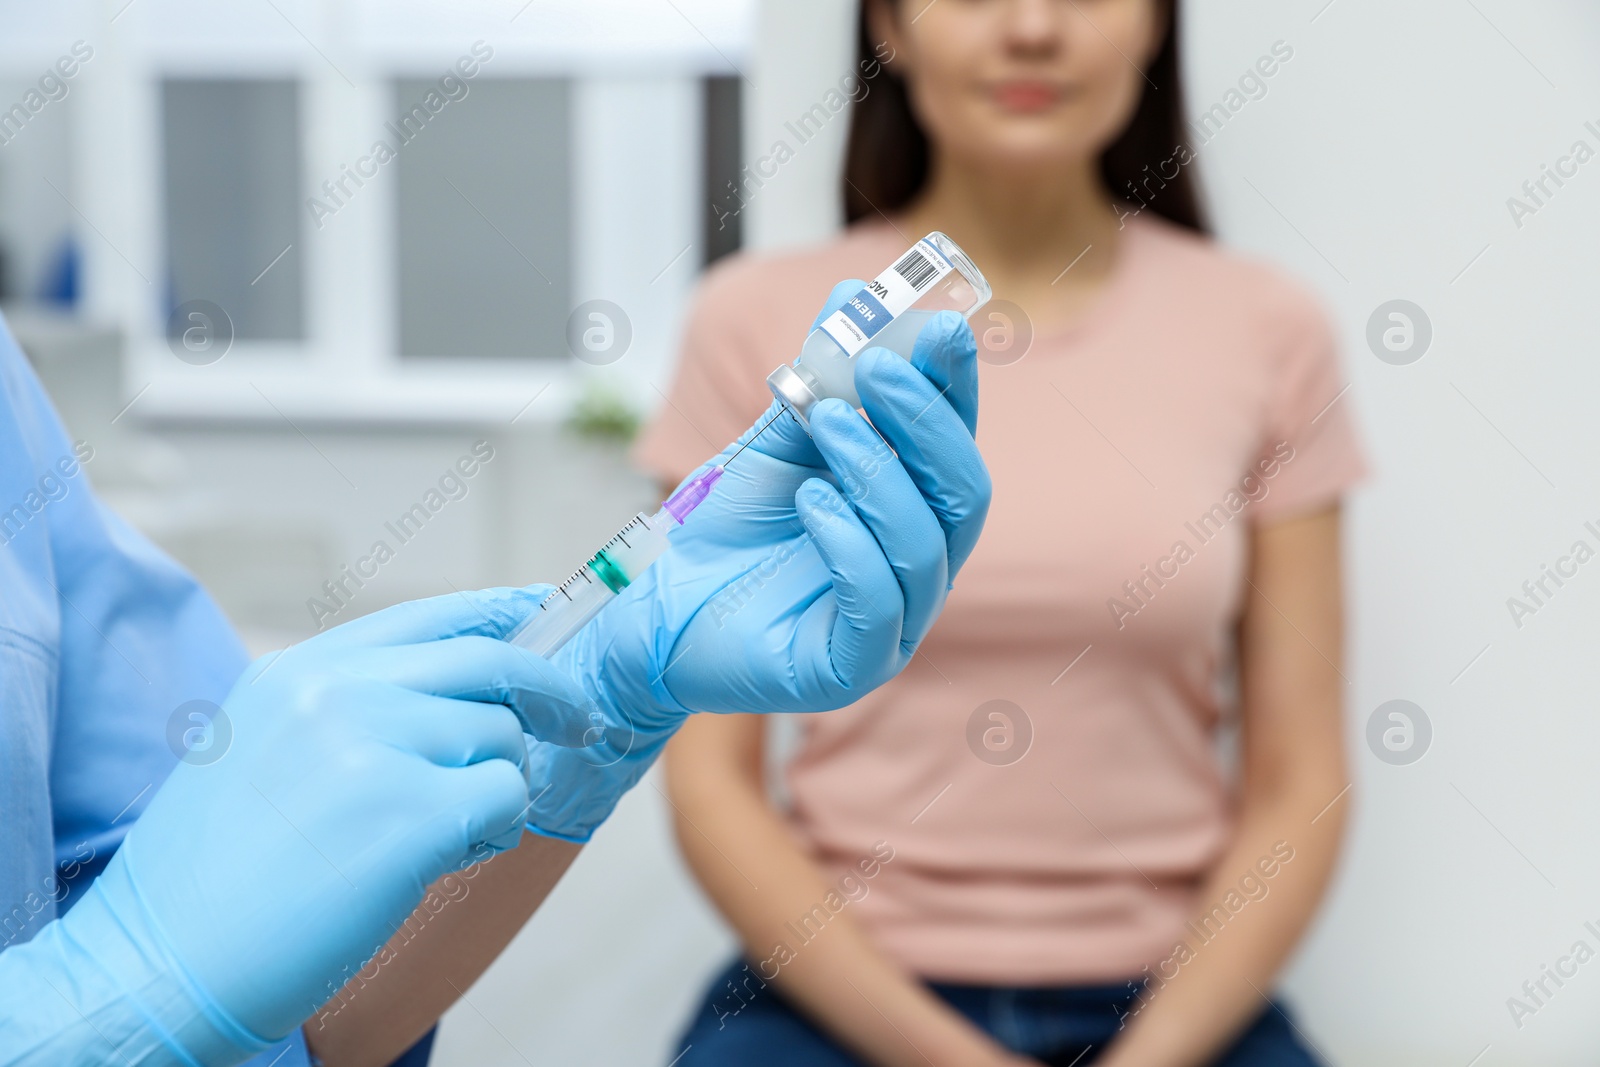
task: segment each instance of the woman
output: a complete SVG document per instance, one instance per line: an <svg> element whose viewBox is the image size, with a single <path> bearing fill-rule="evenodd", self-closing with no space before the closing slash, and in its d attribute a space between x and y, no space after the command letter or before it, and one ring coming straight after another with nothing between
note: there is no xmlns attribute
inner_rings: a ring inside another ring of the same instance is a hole
<svg viewBox="0 0 1600 1067"><path fill-rule="evenodd" d="M786 776L793 807L782 815L766 799L759 716L701 717L682 732L667 757L680 841L694 873L742 939L745 958L716 980L690 1030L681 1064L1085 1064L1151 1067L1316 1063L1303 1037L1269 996L1276 972L1302 935L1329 880L1350 800L1341 746L1340 495L1362 472L1328 326L1311 299L1273 271L1229 255L1204 238L1182 126L1174 7L1155 0L865 0L860 58L891 57L854 114L844 189L850 230L827 245L783 256L739 257L710 272L689 323L679 381L638 453L670 482L764 407L763 375L794 355L818 295L839 277L872 277L923 232L947 231L1033 324L1030 350L1005 353L982 368L979 440L995 483L987 531L914 663L897 681L845 711L810 720ZM1225 768L1216 737L1224 722L1237 722L1237 759Z"/></svg>

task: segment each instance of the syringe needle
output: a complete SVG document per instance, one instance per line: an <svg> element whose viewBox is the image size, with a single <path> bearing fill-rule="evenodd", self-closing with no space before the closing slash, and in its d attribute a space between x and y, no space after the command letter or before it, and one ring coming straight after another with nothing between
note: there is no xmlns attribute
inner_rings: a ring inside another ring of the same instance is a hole
<svg viewBox="0 0 1600 1067"><path fill-rule="evenodd" d="M767 428L780 416L788 410L787 406L780 406L779 410L758 429L731 454L721 465L724 469L758 437Z"/></svg>

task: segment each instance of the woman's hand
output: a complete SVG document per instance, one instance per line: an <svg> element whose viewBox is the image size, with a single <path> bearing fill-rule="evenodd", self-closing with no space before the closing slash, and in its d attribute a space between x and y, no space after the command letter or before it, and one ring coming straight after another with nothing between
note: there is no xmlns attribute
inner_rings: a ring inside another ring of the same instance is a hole
<svg viewBox="0 0 1600 1067"><path fill-rule="evenodd" d="M792 940L785 923L804 913L834 887L812 859L801 851L787 825L773 810L763 789L764 716L696 716L668 747L668 785L679 844L696 878L756 960L767 954L775 943ZM801 947L771 981L797 1009L865 1062L880 1067L1040 1066L1007 1050L875 947L845 908L829 921L825 935ZM696 1052L708 1058L700 1062L716 1062L716 1050Z"/></svg>

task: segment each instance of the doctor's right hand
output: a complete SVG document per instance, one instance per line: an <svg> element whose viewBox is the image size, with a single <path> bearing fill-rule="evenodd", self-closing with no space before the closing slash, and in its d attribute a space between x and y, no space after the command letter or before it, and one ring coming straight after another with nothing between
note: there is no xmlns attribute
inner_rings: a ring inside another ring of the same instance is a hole
<svg viewBox="0 0 1600 1067"><path fill-rule="evenodd" d="M595 742L583 748L533 744L530 830L566 840L587 841L691 712L819 712L850 705L894 677L907 665L943 608L950 584L977 543L988 509L992 484L977 446L978 376L975 338L960 314L942 311L922 326L909 361L883 348L868 348L855 361L855 384L870 423L839 398L816 404L807 431L776 404L714 460L727 470L705 501L671 535L672 548L551 658L578 679L603 716ZM834 290L818 322L860 291L863 283L849 280Z"/></svg>
<svg viewBox="0 0 1600 1067"><path fill-rule="evenodd" d="M0 1045L28 1063L131 1062L236 1063L292 1031L386 943L438 877L518 843L528 805L524 731L558 744L577 744L588 724L586 698L562 672L501 640L548 593L548 586L458 594L400 605L326 632L249 667L223 705L233 738L219 759L181 763L158 791L107 868L72 909L29 942L0 954Z"/></svg>

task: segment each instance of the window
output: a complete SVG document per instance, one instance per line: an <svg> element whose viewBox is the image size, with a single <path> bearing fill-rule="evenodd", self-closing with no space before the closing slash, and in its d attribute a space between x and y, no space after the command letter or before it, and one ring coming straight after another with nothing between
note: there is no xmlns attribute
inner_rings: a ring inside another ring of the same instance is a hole
<svg viewBox="0 0 1600 1067"><path fill-rule="evenodd" d="M683 12L645 0L622 0L597 21L582 0L549 0L572 19L544 7L478 35L452 5L310 0L285 8L206 4L196 0L140 0L124 18L140 31L95 43L107 90L72 94L76 115L69 176L37 215L12 190L19 169L0 159L0 243L12 248L13 284L37 290L65 227L82 262L82 310L126 330L122 375L137 418L560 421L577 399L603 386L642 409L660 402L690 290L702 264L739 247L741 218L707 219L713 192L738 179L740 88L730 77L754 17L749 0L683 0ZM612 303L626 320L628 344L612 363L590 363L569 352L568 316L596 300ZM195 357L196 300L218 305L232 323L232 339ZM472 57L479 73L444 79ZM10 223L13 211L29 212L29 228ZM717 31L710 41L683 14ZM12 78L31 78L31 59Z"/></svg>
<svg viewBox="0 0 1600 1067"><path fill-rule="evenodd" d="M742 243L741 213L733 209L739 202L733 191L740 187L742 156L740 79L736 76L713 76L704 79L703 140L706 213L704 219L704 262L708 264L738 249Z"/></svg>
<svg viewBox="0 0 1600 1067"><path fill-rule="evenodd" d="M459 99L445 100L434 80L395 81L394 120L387 128L397 146L398 343L401 357L566 358L565 328L572 292L571 94L567 79L481 78L457 84L467 91ZM436 113L425 106L431 93Z"/></svg>
<svg viewBox="0 0 1600 1067"><path fill-rule="evenodd" d="M190 300L207 300L221 307L232 321L234 338L245 341L301 341L305 336L300 228L301 169L298 84L291 80L168 79L163 82L161 95L167 270L164 287L169 311Z"/></svg>

